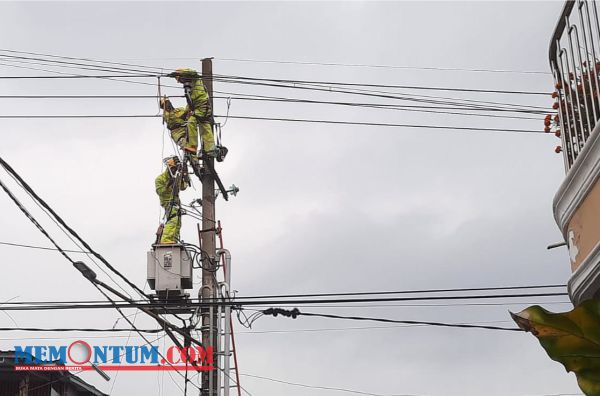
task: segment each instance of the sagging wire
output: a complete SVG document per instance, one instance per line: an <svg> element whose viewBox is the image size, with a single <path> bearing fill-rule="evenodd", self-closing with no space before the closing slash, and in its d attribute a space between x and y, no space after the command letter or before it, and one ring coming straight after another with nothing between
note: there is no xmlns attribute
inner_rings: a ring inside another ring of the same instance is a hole
<svg viewBox="0 0 600 396"><path fill-rule="evenodd" d="M89 252L100 261L111 271L118 276L141 296L147 299L149 298L141 289L127 278L111 264L101 255L93 250L89 244L76 232L69 226L65 222L43 199L37 195L33 189L29 185L5 160L0 157L0 164L11 177L20 185L39 207L43 209L50 218L56 225L60 224L59 228L72 240L71 236L78 240L85 248ZM57 248L71 263L75 262L63 252L61 247L54 244ZM114 282L122 289L120 285L109 276L110 279ZM88 255L99 268L101 267ZM82 251L84 249L75 243Z"/></svg>
<svg viewBox="0 0 600 396"><path fill-rule="evenodd" d="M180 202L180 207L182 210L182 215L186 215L198 220L203 221L204 217L202 213L198 208L196 205L201 204L201 199L200 198L193 200L189 205L181 204Z"/></svg>
<svg viewBox="0 0 600 396"><path fill-rule="evenodd" d="M7 316L13 323L16 327L19 327L18 323L15 320L11 315L6 312L2 310L0 310L0 312L1 312ZM14 300L20 296L16 296L9 299L2 303L0 303L0 306L5 305L3 304L8 303L13 300Z"/></svg>
<svg viewBox="0 0 600 396"><path fill-rule="evenodd" d="M242 326L246 328L251 329L254 322L255 322L265 314L262 311L258 310L253 310L256 311L252 314L248 316L244 311L246 311L249 309L242 309L241 307L237 307L236 310L236 314L239 322ZM244 318L244 320L241 319L242 315ZM234 308L233 306L232 309Z"/></svg>
<svg viewBox="0 0 600 396"><path fill-rule="evenodd" d="M198 198L192 201L191 201L189 205L181 204L180 205L181 207L185 209L191 210L195 213L192 215L188 212L184 213L187 215L195 218L199 220L205 220L212 223L216 223L216 221L207 217L203 215L199 208L202 203L202 198Z"/></svg>
<svg viewBox="0 0 600 396"><path fill-rule="evenodd" d="M227 108L225 120L223 123L222 127L225 127L226 123L227 123L230 109L231 103L232 98L231 97L227 97L226 101L227 103ZM219 127L220 130L221 126L221 124Z"/></svg>
<svg viewBox="0 0 600 396"><path fill-rule="evenodd" d="M517 328L512 328L493 326L462 323L451 323L424 321L404 320L398 320L385 318L371 317L347 316L319 313L312 313L300 311L297 307L290 310L281 308L273 307L259 312L265 315L270 315L274 317L281 316L295 319L301 316L317 317L333 319L339 319L361 321L373 321L377 322L401 324L416 325L422 325L442 327L459 328L480 329L506 331L515 331L519 332L524 330Z"/></svg>
<svg viewBox="0 0 600 396"><path fill-rule="evenodd" d="M198 205L202 205L202 200L200 198L193 200L189 205L181 204L180 205L181 208L185 209L185 211L183 214L194 218L201 221L206 220L210 222L215 223L215 221L204 216L200 210ZM189 212L192 211L192 213Z"/></svg>
<svg viewBox="0 0 600 396"><path fill-rule="evenodd" d="M190 243L181 242L185 249L191 254L192 266L195 269L201 269L213 273L217 272L221 265L218 261L215 263L208 253L202 249L198 246ZM204 265L205 260L209 261L210 265Z"/></svg>
<svg viewBox="0 0 600 396"><path fill-rule="evenodd" d="M161 111L161 100L162 96L161 89L161 76L157 76L157 91L158 89L157 96L157 102L159 110L158 110L156 116L160 115ZM163 125L165 124L165 120L163 115L162 121ZM162 75L162 70L161 73Z"/></svg>
<svg viewBox="0 0 600 396"><path fill-rule="evenodd" d="M113 326L114 329L121 318L129 321L130 316L134 316L132 322L134 327L140 310L136 310L134 314L132 314L125 316L118 317ZM118 377L119 375L119 371L117 371L112 381L111 386L109 393L109 396L111 396ZM129 342L130 342L133 329L133 326L127 336L127 341L126 339L125 347L129 346ZM143 291L145 292L147 286L147 282L144 286ZM122 311L118 310L121 315L123 315ZM165 334L162 336L166 336L166 332Z"/></svg>
<svg viewBox="0 0 600 396"><path fill-rule="evenodd" d="M39 207L42 212L46 214L49 218L57 227L73 244L79 248L81 253L85 254L96 267L102 272L118 287L126 294L131 297L129 293L105 270L98 263L94 258L91 251L85 251L81 244L80 245L76 239L65 230L46 208L44 208L20 181L17 177L11 173L8 173L11 178L15 181L15 183L25 190L25 193L31 198L35 205ZM68 250L62 250L68 253Z"/></svg>

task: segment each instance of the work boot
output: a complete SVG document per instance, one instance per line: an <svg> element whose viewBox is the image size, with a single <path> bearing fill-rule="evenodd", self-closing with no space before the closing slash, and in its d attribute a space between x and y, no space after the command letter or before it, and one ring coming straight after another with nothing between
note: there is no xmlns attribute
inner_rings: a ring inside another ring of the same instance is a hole
<svg viewBox="0 0 600 396"><path fill-rule="evenodd" d="M228 152L228 149L224 146L220 146L215 149L219 152L218 153L215 159L219 162L223 162Z"/></svg>
<svg viewBox="0 0 600 396"><path fill-rule="evenodd" d="M227 148L223 146L218 146L211 150L207 151L203 151L203 158L213 158L217 160L218 162L222 162L225 158L228 152Z"/></svg>

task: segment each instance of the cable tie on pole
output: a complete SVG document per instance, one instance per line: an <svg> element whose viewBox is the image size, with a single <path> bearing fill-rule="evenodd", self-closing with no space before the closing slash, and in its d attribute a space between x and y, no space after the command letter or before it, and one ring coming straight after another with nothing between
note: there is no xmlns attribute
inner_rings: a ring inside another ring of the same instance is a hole
<svg viewBox="0 0 600 396"><path fill-rule="evenodd" d="M298 315L302 314L301 313L298 308L295 308L291 310L288 310L280 308L269 308L261 312L265 315L271 315L275 317L279 315L296 319Z"/></svg>

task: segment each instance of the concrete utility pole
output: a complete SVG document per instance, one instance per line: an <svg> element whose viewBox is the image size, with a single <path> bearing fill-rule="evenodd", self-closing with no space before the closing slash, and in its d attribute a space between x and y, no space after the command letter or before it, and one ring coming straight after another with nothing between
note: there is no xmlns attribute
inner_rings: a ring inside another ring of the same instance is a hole
<svg viewBox="0 0 600 396"><path fill-rule="evenodd" d="M211 271L216 265L216 232L215 209L215 178L209 169L214 169L214 158L210 156L203 158L203 162L210 161L209 167L204 164L205 173L202 182L202 231L200 236L202 249L208 256L203 262L201 297L203 301L215 301L217 297L217 289L215 273ZM214 351L213 360L216 368L218 363L217 354L218 343L217 324L218 317L216 307L210 307L201 309L202 319L202 342L205 347L212 346ZM219 396L218 369L214 370L202 372L202 389L201 396ZM212 58L202 59L202 78L209 97L210 108L213 109L213 89ZM211 125L214 134L214 123L211 119Z"/></svg>

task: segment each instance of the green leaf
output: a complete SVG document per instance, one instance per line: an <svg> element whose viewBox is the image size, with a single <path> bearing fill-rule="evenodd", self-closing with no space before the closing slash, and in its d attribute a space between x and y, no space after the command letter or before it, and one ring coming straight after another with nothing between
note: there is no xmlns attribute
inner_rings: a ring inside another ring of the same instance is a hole
<svg viewBox="0 0 600 396"><path fill-rule="evenodd" d="M567 371L575 373L580 389L588 396L600 396L600 300L590 300L581 304L569 312L561 313L552 313L536 305L528 308L516 314L510 313L514 321L524 330L530 332L537 337L540 343L551 359L561 363Z"/></svg>

